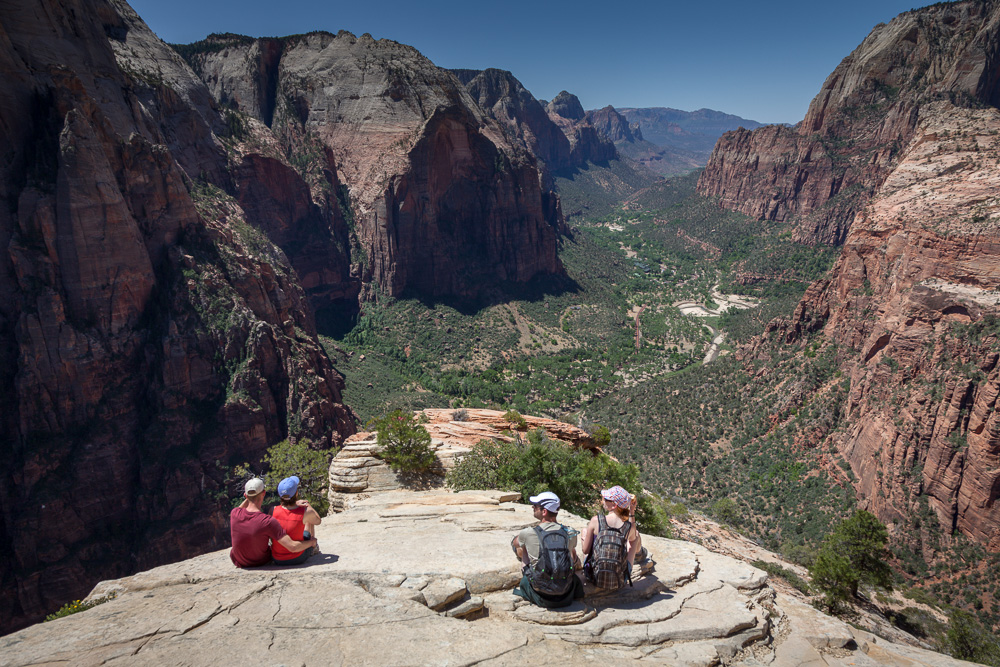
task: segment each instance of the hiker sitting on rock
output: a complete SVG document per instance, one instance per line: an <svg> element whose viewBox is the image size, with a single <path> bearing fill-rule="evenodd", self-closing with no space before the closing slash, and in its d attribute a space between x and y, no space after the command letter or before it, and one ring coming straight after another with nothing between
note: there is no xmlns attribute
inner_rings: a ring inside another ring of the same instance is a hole
<svg viewBox="0 0 1000 667"><path fill-rule="evenodd" d="M601 491L603 510L592 518L584 531L581 548L585 556L584 573L587 579L598 587L607 590L615 590L622 587L627 580L631 586L631 575L636 556L641 548L641 540L633 519L637 498L618 485Z"/></svg>
<svg viewBox="0 0 1000 667"><path fill-rule="evenodd" d="M270 564L272 560L270 542L281 543L289 552L298 553L316 545L316 539L297 541L288 536L279 522L261 509L266 492L263 480L254 477L245 484L245 499L241 505L233 509L230 516L232 545L230 556L233 563L240 568L263 566Z"/></svg>
<svg viewBox="0 0 1000 667"><path fill-rule="evenodd" d="M280 524L290 538L299 541L312 539L315 532L315 526L321 524L321 518L306 500L297 498L300 481L297 475L281 480L278 486L280 505L273 508L272 515ZM271 554L275 565L296 565L304 562L317 551L318 546L313 546L297 553L288 549L279 542L272 541Z"/></svg>
<svg viewBox="0 0 1000 667"><path fill-rule="evenodd" d="M565 527L556 522L561 500L553 492L544 492L528 499L532 502L534 517L540 521L537 526L525 528L512 541L512 547L522 563L523 575L518 587L514 589L513 593L539 606L553 608L568 606L576 599L581 599L584 594L582 581L574 574L580 562L576 553L576 537Z"/></svg>

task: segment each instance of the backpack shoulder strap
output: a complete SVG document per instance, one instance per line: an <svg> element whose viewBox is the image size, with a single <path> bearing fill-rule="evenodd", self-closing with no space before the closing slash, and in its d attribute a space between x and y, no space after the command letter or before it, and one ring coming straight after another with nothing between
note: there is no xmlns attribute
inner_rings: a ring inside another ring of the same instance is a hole
<svg viewBox="0 0 1000 667"><path fill-rule="evenodd" d="M604 514L602 511L598 513L599 531L602 532L608 529L608 525Z"/></svg>

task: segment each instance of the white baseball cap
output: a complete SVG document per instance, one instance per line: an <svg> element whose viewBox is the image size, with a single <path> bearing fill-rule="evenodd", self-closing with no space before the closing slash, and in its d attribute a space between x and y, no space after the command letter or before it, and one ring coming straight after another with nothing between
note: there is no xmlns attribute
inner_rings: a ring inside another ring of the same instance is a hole
<svg viewBox="0 0 1000 667"><path fill-rule="evenodd" d="M256 496L265 490L265 485L263 480L255 477L246 482L245 487L245 494L249 496Z"/></svg>
<svg viewBox="0 0 1000 667"><path fill-rule="evenodd" d="M529 501L534 505L540 505L542 508L554 513L559 511L560 505L560 499L554 492L543 492L536 496L529 497Z"/></svg>

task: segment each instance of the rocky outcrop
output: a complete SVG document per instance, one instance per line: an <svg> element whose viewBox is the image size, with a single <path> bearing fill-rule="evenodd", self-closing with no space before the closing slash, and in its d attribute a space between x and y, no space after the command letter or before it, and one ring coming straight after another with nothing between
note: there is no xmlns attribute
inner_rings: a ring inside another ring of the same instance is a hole
<svg viewBox="0 0 1000 667"><path fill-rule="evenodd" d="M524 431L542 429L548 438L597 453L601 451L590 434L581 429L553 419L524 415L524 425L510 423L501 411L480 409L426 409L417 413L427 420L423 425L431 437L431 445L438 463L418 479L424 488L443 487L446 475L464 454L468 453L479 441L486 439L501 442L514 442L520 429ZM333 459L329 473L328 497L332 511L339 512L350 506L363 493L400 489L415 484L413 476L402 477L394 472L378 455L377 432L360 432L349 437Z"/></svg>
<svg viewBox="0 0 1000 667"><path fill-rule="evenodd" d="M630 123L626 118L616 111L614 107L609 105L601 109L587 112L586 117L591 124L601 134L616 144L620 142L628 142L633 143L644 140L638 123Z"/></svg>
<svg viewBox="0 0 1000 667"><path fill-rule="evenodd" d="M935 543L956 531L994 551L1000 549L1000 429L995 407L1000 391L1000 366L996 349L1000 342L1000 142L1000 110L971 110L940 102L921 106L914 136L874 198L854 220L841 256L827 280L811 285L790 323L771 331L789 341L800 341L817 330L838 346L842 372L850 378L850 390L842 409L847 427L825 437L844 458L856 477L854 486L863 504L893 528L896 538L932 557Z"/></svg>
<svg viewBox="0 0 1000 667"><path fill-rule="evenodd" d="M589 163L603 163L619 158L613 142L601 134L589 121L578 98L563 90L546 106L549 117L561 130L570 142L570 169L582 167Z"/></svg>
<svg viewBox="0 0 1000 667"><path fill-rule="evenodd" d="M540 161L544 188L553 190L552 173L572 167L570 141L559 127L549 117L545 109L510 72L491 68L484 70L451 70L466 87L472 97L485 112L500 124L509 140Z"/></svg>
<svg viewBox="0 0 1000 667"><path fill-rule="evenodd" d="M350 256L361 281L395 296L411 289L429 295L479 296L486 285L525 282L538 275L563 272L556 254L556 235L562 224L558 198L542 186L534 156L518 147L492 118L485 114L454 75L437 67L412 48L392 41L345 33L316 33L277 40L255 40L223 35L181 49L216 96L267 125L286 146L301 138L319 142L329 153L331 169L344 187L341 200L352 216L357 247Z"/></svg>
<svg viewBox="0 0 1000 667"><path fill-rule="evenodd" d="M93 609L0 638L5 663L13 667L70 660L80 665L175 663L216 665L223 654L229 662L287 661L289 654L302 664L524 664L569 664L596 659L609 663L632 660L671 665L848 664L958 666L959 662L939 654L882 640L819 612L790 596L776 593L764 572L691 543L643 536L651 559L636 566L634 586L605 594L587 586L587 598L565 609L544 610L510 594L522 574L508 546L512 535L533 522L529 506L511 503L502 493L485 491L455 493L401 491L373 495L345 513L326 518L317 533L322 552L300 567L235 569L225 550L97 586L90 598L115 597ZM560 521L580 531L585 520L563 512ZM372 644L372 627L393 629L378 634L377 649Z"/></svg>
<svg viewBox="0 0 1000 667"><path fill-rule="evenodd" d="M968 2L940 4L902 14L887 25L881 24L832 72L811 104L805 118L794 128L775 126L730 132L721 137L697 186L701 194L719 197L723 206L763 219L794 222L799 241L843 244L851 222L898 164L903 150L915 136L921 105L943 98L961 106L996 105L999 99L1000 7L996 2Z"/></svg>
<svg viewBox="0 0 1000 667"><path fill-rule="evenodd" d="M288 211L287 224L324 223L310 217L306 193L283 168L246 156L246 169L234 177L230 161L240 154L234 135L202 81L123 2L98 0L33 0L5 7L0 55L5 74L0 81L0 140L6 151L0 175L0 451L4 464L0 484L0 632L19 628L85 592L98 579L125 574L221 546L227 538L228 466L258 459L267 447L286 437L308 438L318 447L331 447L354 431L353 415L341 402L342 382L317 340L311 310L288 257L257 226L267 205L275 209L276 234L285 222L277 210ZM270 195L260 179L278 176L290 187L289 199Z"/></svg>

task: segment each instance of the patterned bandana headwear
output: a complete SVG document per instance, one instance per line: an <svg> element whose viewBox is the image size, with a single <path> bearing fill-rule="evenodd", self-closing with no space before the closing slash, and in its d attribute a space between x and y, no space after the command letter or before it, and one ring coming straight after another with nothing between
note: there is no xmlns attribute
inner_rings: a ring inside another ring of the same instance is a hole
<svg viewBox="0 0 1000 667"><path fill-rule="evenodd" d="M615 485L609 489L601 490L601 494L604 499L614 502L619 507L623 509L629 509L631 502L631 496L623 487Z"/></svg>

